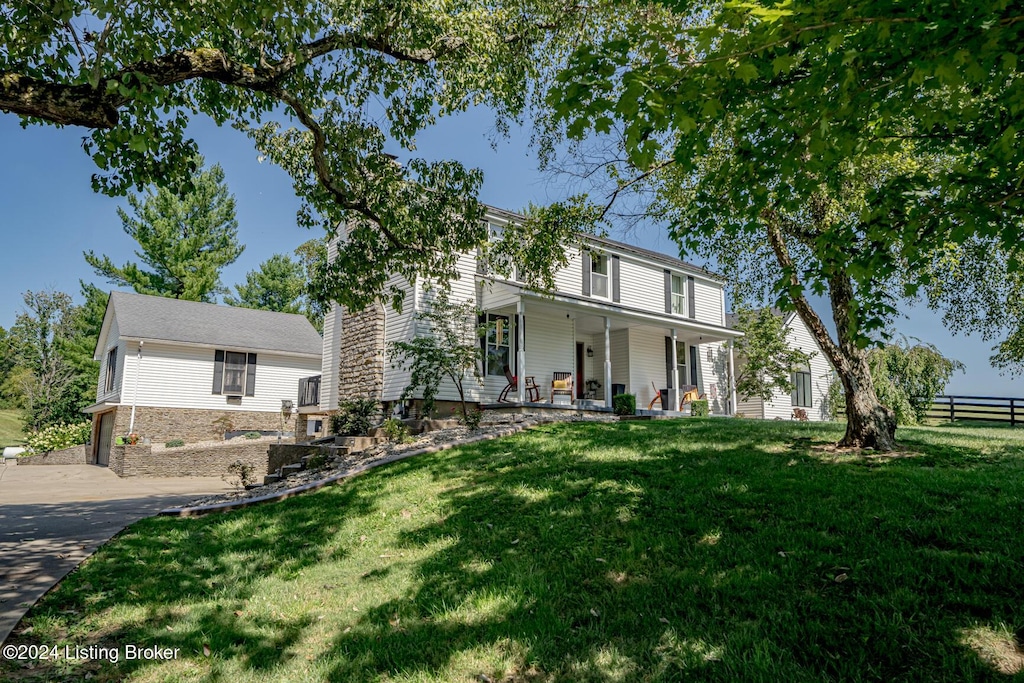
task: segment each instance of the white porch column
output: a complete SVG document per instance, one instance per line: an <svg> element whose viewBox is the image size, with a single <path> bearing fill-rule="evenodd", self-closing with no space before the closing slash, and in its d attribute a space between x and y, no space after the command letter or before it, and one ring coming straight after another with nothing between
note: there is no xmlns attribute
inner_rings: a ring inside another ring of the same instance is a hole
<svg viewBox="0 0 1024 683"><path fill-rule="evenodd" d="M610 346L610 318L606 316L604 318L605 327L604 340L604 373L605 403L606 407L612 408L612 376Z"/></svg>
<svg viewBox="0 0 1024 683"><path fill-rule="evenodd" d="M526 379L526 365L525 338L523 321L524 317L524 304L521 296L517 302L517 314L516 327L517 343L516 374L518 378L518 400L521 404L525 402L526 398L526 391L525 387Z"/></svg>
<svg viewBox="0 0 1024 683"><path fill-rule="evenodd" d="M734 344L734 340L730 340L729 345L729 380L730 402L728 414L731 415L735 415L737 408L737 399L735 378L734 365L734 355L733 350Z"/></svg>
<svg viewBox="0 0 1024 683"><path fill-rule="evenodd" d="M679 409L679 402L680 398L679 391L678 361L677 354L677 329L671 328L671 370L672 385L669 391L669 409L674 411Z"/></svg>

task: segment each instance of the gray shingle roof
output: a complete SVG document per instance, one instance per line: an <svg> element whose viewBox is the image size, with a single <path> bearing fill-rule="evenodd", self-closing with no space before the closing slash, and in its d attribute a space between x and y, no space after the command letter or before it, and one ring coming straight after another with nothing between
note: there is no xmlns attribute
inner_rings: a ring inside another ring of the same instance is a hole
<svg viewBox="0 0 1024 683"><path fill-rule="evenodd" d="M322 339L307 319L301 315L232 307L220 305L115 291L110 296L108 307L113 307L121 337L133 339L171 341L220 347L315 355L322 354Z"/></svg>

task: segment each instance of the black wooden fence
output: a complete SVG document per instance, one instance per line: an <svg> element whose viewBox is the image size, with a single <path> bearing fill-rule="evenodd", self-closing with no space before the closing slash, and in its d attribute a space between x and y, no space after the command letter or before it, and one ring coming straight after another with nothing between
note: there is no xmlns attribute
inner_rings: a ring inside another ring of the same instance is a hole
<svg viewBox="0 0 1024 683"><path fill-rule="evenodd" d="M981 396L960 396L942 395L935 398L927 417L942 420L970 420L1000 422L1006 422L1013 426L1024 423L1024 398L989 397Z"/></svg>

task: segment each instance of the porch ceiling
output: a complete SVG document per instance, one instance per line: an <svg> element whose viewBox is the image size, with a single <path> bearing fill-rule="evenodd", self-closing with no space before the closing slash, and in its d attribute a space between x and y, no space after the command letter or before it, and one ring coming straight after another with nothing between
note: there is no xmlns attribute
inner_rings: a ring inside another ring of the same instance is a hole
<svg viewBox="0 0 1024 683"><path fill-rule="evenodd" d="M674 328L679 338L699 343L723 341L742 336L736 331L642 311L614 310L614 304L579 302L574 300L557 298L553 300L544 296L524 291L518 294L524 299L527 320L532 315L563 317L574 320L577 333L588 335L603 335L605 327L605 315L609 318L611 331L633 328L651 329L667 335ZM516 302L508 299L509 290L505 290L501 295L490 300L497 306L487 306L488 298L484 297L485 309L496 313L514 315L516 311Z"/></svg>

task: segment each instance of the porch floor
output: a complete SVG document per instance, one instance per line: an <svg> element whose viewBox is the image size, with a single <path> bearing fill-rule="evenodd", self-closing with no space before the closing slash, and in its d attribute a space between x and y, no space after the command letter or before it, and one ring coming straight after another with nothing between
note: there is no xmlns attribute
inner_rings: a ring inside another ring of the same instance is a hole
<svg viewBox="0 0 1024 683"><path fill-rule="evenodd" d="M612 409L604 406L602 402L587 400L577 400L571 403L567 402L561 403L539 402L504 402L482 403L480 407L484 410L525 413L529 412L564 411L603 413L611 413Z"/></svg>

